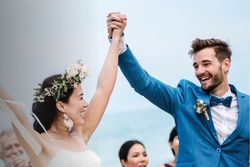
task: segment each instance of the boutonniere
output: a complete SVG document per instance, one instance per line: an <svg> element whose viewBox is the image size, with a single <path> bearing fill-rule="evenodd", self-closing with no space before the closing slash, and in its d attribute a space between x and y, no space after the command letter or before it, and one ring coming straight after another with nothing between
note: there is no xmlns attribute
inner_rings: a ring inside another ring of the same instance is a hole
<svg viewBox="0 0 250 167"><path fill-rule="evenodd" d="M194 107L196 109L196 113L200 114L203 113L208 121L209 119L209 117L207 111L207 104L205 104L203 100L197 99L195 104Z"/></svg>

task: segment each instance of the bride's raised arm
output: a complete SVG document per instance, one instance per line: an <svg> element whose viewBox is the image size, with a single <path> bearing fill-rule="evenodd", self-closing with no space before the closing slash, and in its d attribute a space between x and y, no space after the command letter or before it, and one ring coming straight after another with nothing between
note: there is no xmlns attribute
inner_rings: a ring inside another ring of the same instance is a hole
<svg viewBox="0 0 250 167"><path fill-rule="evenodd" d="M97 83L97 87L95 93L88 106L86 113L85 125L83 130L84 134L85 141L87 142L89 138L96 128L100 121L107 106L110 97L114 87L117 75L118 65L118 55L120 38L121 38L123 31L126 25L126 17L121 15L121 19L123 19L123 23L122 23L116 27L114 27L111 45L110 46L105 60L102 68L99 74L99 77Z"/></svg>

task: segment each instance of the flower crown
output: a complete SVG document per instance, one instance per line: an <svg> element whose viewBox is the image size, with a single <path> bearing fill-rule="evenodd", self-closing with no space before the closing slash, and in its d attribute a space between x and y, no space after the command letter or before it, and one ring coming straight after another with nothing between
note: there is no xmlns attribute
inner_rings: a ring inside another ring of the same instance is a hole
<svg viewBox="0 0 250 167"><path fill-rule="evenodd" d="M53 81L52 86L44 88L42 91L41 88L35 89L36 91L34 95L34 101L37 102L44 102L45 98L45 97L49 97L53 96L56 102L62 97L64 97L67 90L81 83L81 81L87 77L88 75L88 68L83 64L82 64L80 60L76 62L78 63L72 64L70 65L68 69L66 69L64 74L59 78Z"/></svg>

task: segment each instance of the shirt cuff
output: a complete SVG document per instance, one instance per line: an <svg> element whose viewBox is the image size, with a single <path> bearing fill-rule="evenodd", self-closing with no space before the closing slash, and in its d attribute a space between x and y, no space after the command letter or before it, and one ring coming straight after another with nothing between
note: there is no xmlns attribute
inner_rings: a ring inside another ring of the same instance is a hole
<svg viewBox="0 0 250 167"><path fill-rule="evenodd" d="M120 40L119 47L119 55L123 54L127 49L127 46L125 42L125 36L123 32L122 35L122 36ZM108 38L111 44L112 40L112 37L108 37Z"/></svg>

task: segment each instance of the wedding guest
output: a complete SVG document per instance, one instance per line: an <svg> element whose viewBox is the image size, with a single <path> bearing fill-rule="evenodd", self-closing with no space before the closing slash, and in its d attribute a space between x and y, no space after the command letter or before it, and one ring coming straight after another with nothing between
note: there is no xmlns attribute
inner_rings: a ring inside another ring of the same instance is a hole
<svg viewBox="0 0 250 167"><path fill-rule="evenodd" d="M22 146L18 140L17 139L13 130L7 129L9 130L3 130L0 134L0 156L3 161L5 165L5 167L31 167L29 161L26 157L25 152Z"/></svg>
<svg viewBox="0 0 250 167"><path fill-rule="evenodd" d="M121 145L119 152L119 156L120 162L122 166L123 167L146 167L148 164L148 158L147 154L146 149L143 143L137 140L129 140L125 142Z"/></svg>
<svg viewBox="0 0 250 167"><path fill-rule="evenodd" d="M175 167L176 165L177 158L178 154L179 142L176 128L175 126L171 131L170 134L168 142L169 142L169 145L173 154L174 158L173 160L167 163L160 165L160 167Z"/></svg>

